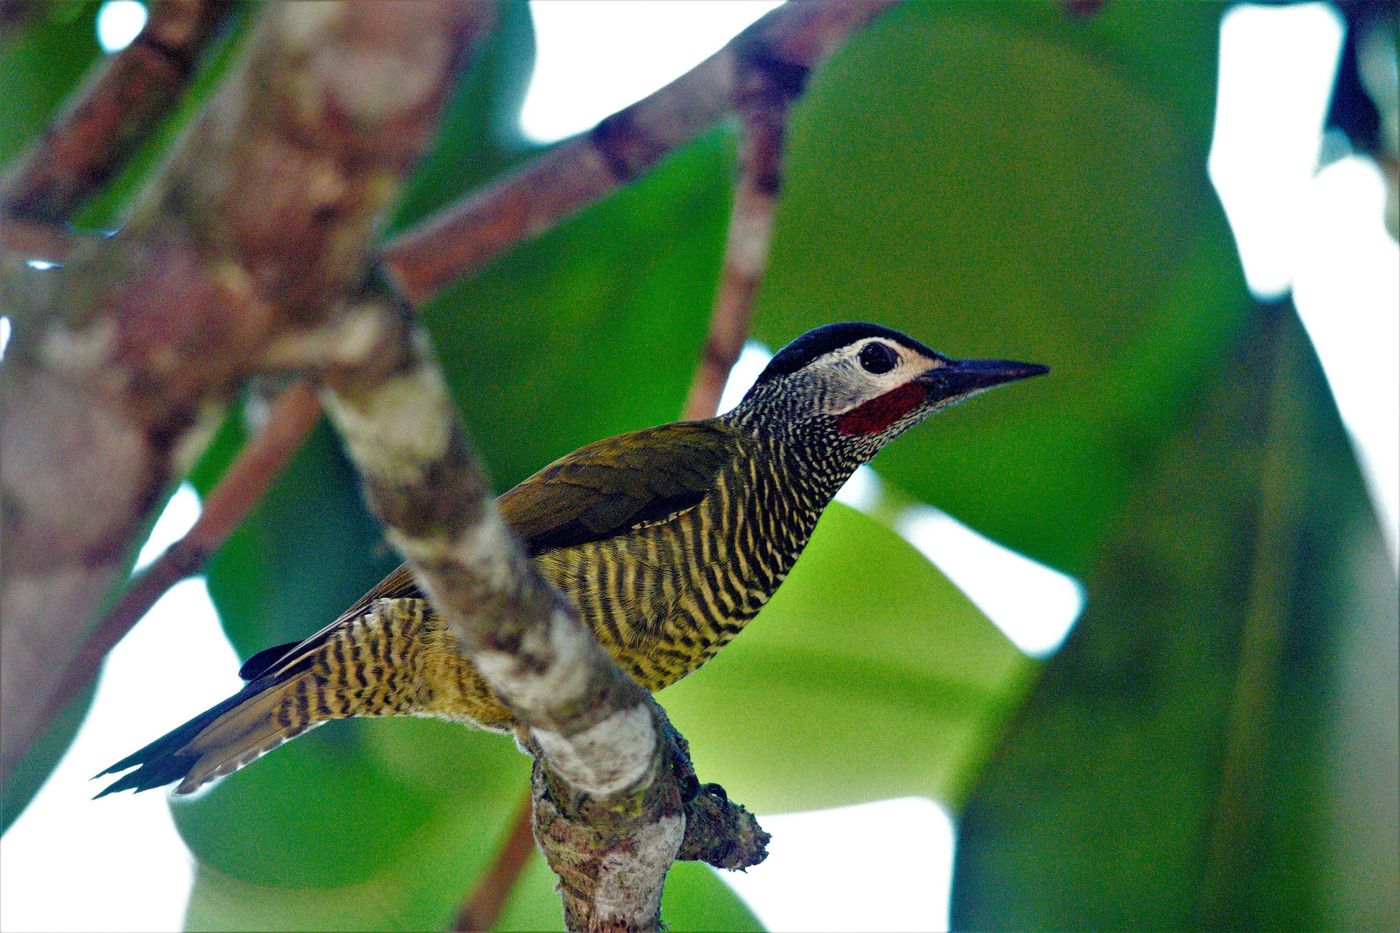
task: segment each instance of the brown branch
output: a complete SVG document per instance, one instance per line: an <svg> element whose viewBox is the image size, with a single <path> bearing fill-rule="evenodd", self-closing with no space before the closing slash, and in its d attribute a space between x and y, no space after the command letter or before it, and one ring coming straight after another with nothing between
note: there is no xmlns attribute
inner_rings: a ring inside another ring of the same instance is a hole
<svg viewBox="0 0 1400 933"><path fill-rule="evenodd" d="M365 314L378 312L384 339L356 365L329 368L323 402L362 475L367 502L385 525L387 539L406 557L427 597L457 634L464 653L514 715L518 740L535 758L532 789L534 834L559 882L570 929L657 929L663 881L685 838L686 798L693 798L697 787L684 743L647 692L619 667L577 618L572 605L543 579L496 509L478 461L465 436L425 334L415 326L410 308L379 278L352 304Z"/></svg>
<svg viewBox="0 0 1400 933"><path fill-rule="evenodd" d="M184 536L167 549L134 579L100 622L67 667L47 711L51 718L94 678L104 657L171 587L199 571L207 559L240 524L319 420L321 409L316 391L304 381L288 388L275 400L262 431L243 448L204 503L199 518Z"/></svg>
<svg viewBox="0 0 1400 933"><path fill-rule="evenodd" d="M505 842L497 854L490 868L480 879L454 921L452 929L458 931L486 931L493 927L515 884L536 848L532 830L532 796L528 788L518 805Z"/></svg>
<svg viewBox="0 0 1400 933"><path fill-rule="evenodd" d="M749 43L737 46L739 76L735 98L744 126L743 147L723 266L708 333L684 408L684 418L696 419L715 415L725 384L747 336L753 303L767 263L777 196L781 186L783 154L790 106L804 91L809 69L773 58L764 45Z"/></svg>
<svg viewBox="0 0 1400 933"><path fill-rule="evenodd" d="M355 313L333 315L362 277L379 216L427 142L470 45L490 27L493 5L419 4L410 18L391 5L365 2L330 5L265 6L245 57L213 98L116 237L78 243L63 270L40 286L4 288L5 312L17 320L0 383L0 463L5 573L0 583L0 717L0 774L5 774L43 726L61 677L92 628L93 614L121 573L128 548L174 474L200 452L209 427L238 384L276 359L300 357L356 358L375 342ZM326 320L350 326L316 330Z"/></svg>
<svg viewBox="0 0 1400 933"><path fill-rule="evenodd" d="M448 283L473 272L512 247L548 231L589 204L645 173L665 156L735 109L739 89L755 60L764 60L798 87L808 71L826 59L848 37L893 4L896 0L810 0L784 5L764 16L718 52L672 83L600 122L592 131L562 143L530 163L414 227L384 246L381 256L409 301L419 305Z"/></svg>
<svg viewBox="0 0 1400 933"><path fill-rule="evenodd" d="M326 373L325 407L362 475L367 503L385 526L387 539L405 556L429 598L456 633L465 653L516 718L518 739L535 756L534 815L537 836L555 873L561 876L567 922L573 929L611 924L628 930L657 927L660 886L684 834L679 796L659 733L661 715L644 689L621 670L577 618L569 602L546 583L496 510L477 457L468 443L424 333L414 325L411 310L390 293L384 281L371 281L355 304L366 313L378 309L385 338L358 366L334 367ZM602 871L584 838L617 852L620 872ZM589 861L596 870L579 877L569 868Z"/></svg>
<svg viewBox="0 0 1400 933"><path fill-rule="evenodd" d="M194 73L201 50L235 7L224 0L162 0L154 5L144 29L128 47L101 62L58 119L51 124L0 182L0 210L11 216L53 223L65 223L126 161L176 103Z"/></svg>

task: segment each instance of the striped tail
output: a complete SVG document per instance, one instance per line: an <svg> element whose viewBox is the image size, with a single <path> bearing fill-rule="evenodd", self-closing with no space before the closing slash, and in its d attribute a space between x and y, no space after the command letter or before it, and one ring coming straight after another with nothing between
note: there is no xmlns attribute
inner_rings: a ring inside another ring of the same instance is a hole
<svg viewBox="0 0 1400 933"><path fill-rule="evenodd" d="M96 778L135 768L99 792L98 797L128 789L139 791L153 789L178 781L174 794L186 794L253 761L266 752L333 717L292 721L280 712L300 694L305 695L313 675L308 671L271 683L261 680L252 682L236 694L97 774Z"/></svg>
<svg viewBox="0 0 1400 933"><path fill-rule="evenodd" d="M127 789L148 790L179 781L175 794L186 794L245 765L284 742L332 719L360 716L421 715L468 722L486 728L504 729L511 717L460 652L456 639L421 598L381 598L360 606L306 640L272 648L252 656L239 672L249 682L241 691L101 772L96 778L134 768L96 796Z"/></svg>

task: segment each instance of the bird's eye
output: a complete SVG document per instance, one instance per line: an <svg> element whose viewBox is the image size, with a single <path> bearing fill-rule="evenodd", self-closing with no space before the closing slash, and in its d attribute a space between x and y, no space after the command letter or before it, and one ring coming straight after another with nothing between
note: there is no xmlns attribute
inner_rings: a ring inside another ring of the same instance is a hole
<svg viewBox="0 0 1400 933"><path fill-rule="evenodd" d="M862 368L867 372L873 374L882 374L890 371L896 365L898 358L896 352L886 344L879 342L872 342L865 345L859 353L859 361Z"/></svg>

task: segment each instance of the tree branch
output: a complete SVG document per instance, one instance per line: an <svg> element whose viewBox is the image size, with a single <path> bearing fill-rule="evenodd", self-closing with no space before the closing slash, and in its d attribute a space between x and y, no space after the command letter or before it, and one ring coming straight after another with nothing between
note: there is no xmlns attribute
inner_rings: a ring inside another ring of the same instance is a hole
<svg viewBox="0 0 1400 933"><path fill-rule="evenodd" d="M51 124L0 182L0 210L13 217L63 224L109 179L175 104L196 70L199 53L235 8L225 0L161 0L152 7L146 26L128 47L100 63L58 119Z"/></svg>
<svg viewBox="0 0 1400 933"><path fill-rule="evenodd" d="M788 107L802 89L808 66L773 59L765 42L735 40L731 43L738 73L729 100L702 100L692 114L676 117L674 123L692 134L733 107L745 118L745 144L723 275L707 341L683 415L689 418L713 415L729 372L746 338L749 312L766 257L776 192L780 182L782 148ZM446 248L468 272L522 239L537 233L615 186L615 181L599 187L590 182L593 149L591 136L580 138L544 156L519 173L494 184L384 246L385 258L400 280L412 279L415 257L434 262L451 258L432 251ZM804 11L782 9L754 27L798 49L803 59L826 55L842 29L854 32L886 4L845 4L829 18L811 12L832 4L813 1ZM658 122L634 115L667 112L685 106L691 95L690 85L677 83L609 119L613 135L631 133L639 124ZM69 240L37 225L4 225L5 245L27 255L61 259L71 246ZM275 363L284 366L314 366L322 349L312 339L307 346L289 340ZM163 592L156 584L164 578L168 587L184 577L154 571L137 584L144 589L140 601L153 603ZM442 243L436 224L451 216L464 223L464 240L456 245ZM691 73L696 88L716 83L703 64ZM640 152L647 147L639 138L620 144L624 151ZM431 288L458 274L458 266L449 266ZM416 302L429 296L420 283L419 293L408 292Z"/></svg>
<svg viewBox="0 0 1400 933"><path fill-rule="evenodd" d="M773 58L766 46L752 41L735 47L739 70L735 101L744 123L743 147L723 266L708 333L684 408L684 417L694 419L715 415L726 381L743 348L754 299L767 264L777 197L781 184L783 154L790 106L804 91L809 69Z"/></svg>
<svg viewBox="0 0 1400 933"><path fill-rule="evenodd" d="M380 333L397 335L366 356L364 365L329 369L323 401L362 475L367 502L385 525L388 539L407 559L430 600L457 634L468 657L516 718L518 741L535 756L533 790L535 834L561 883L566 921L571 929L657 929L662 883L686 836L685 798L697 790L684 744L646 691L621 670L577 618L572 606L542 578L495 508L478 461L466 439L424 333L416 327L410 307L392 294L387 280L370 281L356 312L381 316Z"/></svg>
<svg viewBox="0 0 1400 933"><path fill-rule="evenodd" d="M520 801L503 845L494 860L491 867L478 881L470 896L456 917L451 928L455 931L485 931L493 928L518 878L536 849L532 829L533 795L527 790Z"/></svg>
<svg viewBox="0 0 1400 933"><path fill-rule="evenodd" d="M381 255L407 298L418 305L447 284L476 270L513 246L544 233L589 204L646 172L665 156L735 109L737 91L753 72L753 63L764 60L788 84L800 86L808 71L826 59L848 37L893 4L896 0L812 0L784 5L764 16L716 53L666 87L603 120L589 132L562 143L524 166L400 235L383 248Z"/></svg>
<svg viewBox="0 0 1400 933"><path fill-rule="evenodd" d="M7 284L3 294L15 327L0 383L0 462L5 570L0 599L3 674L0 678L0 774L5 774L41 727L62 675L89 631L93 613L125 565L124 556L172 476L197 456L231 392L249 373L301 355L354 358L375 341L360 319L335 317L345 327L317 330L361 277L378 217L435 128L438 113L469 45L488 28L494 7L448 3L416 6L413 18L378 3L265 7L247 56L208 104L193 131L144 195L129 223L113 238L81 242L42 288Z"/></svg>
<svg viewBox="0 0 1400 933"><path fill-rule="evenodd" d="M765 43L738 39L731 43L738 73L727 106L736 108L743 119L744 141L722 276L707 336L683 413L685 419L714 416L727 378L746 338L753 300L766 265L777 194L781 186L782 157L790 106L805 88L809 68L772 58ZM410 244L409 257L451 231L450 218L478 218L464 228L498 237L529 235L556 223L569 212L568 204L600 179L593 135L576 139L397 241ZM718 785L709 785L687 805L687 835L678 859L705 861L722 868L743 868L763 861L768 836L741 806L730 805ZM480 880L455 921L455 930L490 929L527 860L531 841L531 826L523 809L491 869ZM439 258L445 277L455 262L474 269L505 248L500 240L468 239ZM695 126L719 109L713 105L677 125ZM681 98L688 92L688 85L671 85L656 93ZM618 126L635 126L638 121L616 116L608 119ZM427 284L417 278L420 289L431 289L437 277L430 275ZM386 253L392 260L402 256L392 244ZM398 266L401 280L406 267Z"/></svg>
<svg viewBox="0 0 1400 933"><path fill-rule="evenodd" d="M322 410L315 390L303 381L285 390L274 402L263 430L243 448L203 505L199 518L184 536L168 548L129 584L117 601L103 617L66 668L46 712L50 719L96 676L104 657L171 587L199 571L207 559L239 525L318 421Z"/></svg>

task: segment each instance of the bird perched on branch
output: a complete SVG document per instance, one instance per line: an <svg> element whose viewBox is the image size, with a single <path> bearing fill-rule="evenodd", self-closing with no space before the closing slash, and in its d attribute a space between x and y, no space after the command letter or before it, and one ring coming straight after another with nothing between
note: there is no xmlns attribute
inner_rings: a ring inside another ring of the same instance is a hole
<svg viewBox="0 0 1400 933"><path fill-rule="evenodd" d="M554 462L497 499L498 508L547 581L563 592L604 647L641 685L657 691L696 670L745 627L778 588L803 549L823 509L849 476L891 440L932 413L989 388L1047 372L1044 366L1005 360L950 360L900 332L871 324L843 323L813 329L777 353L738 406L717 418L667 424L595 442ZM252 656L239 672L248 683L240 692L113 765L103 775L136 768L101 791L146 790L179 780L176 794L188 793L324 721L352 716L421 715L463 721L494 730L510 728L513 718L460 649L456 636L429 604L405 565L391 574L330 625L302 641L268 649Z"/></svg>

